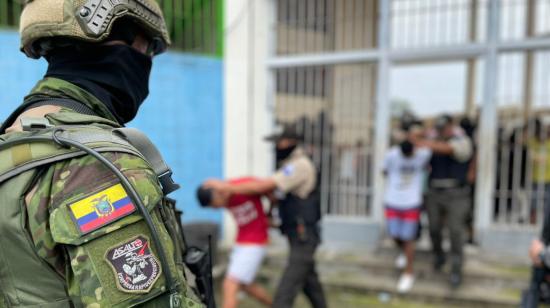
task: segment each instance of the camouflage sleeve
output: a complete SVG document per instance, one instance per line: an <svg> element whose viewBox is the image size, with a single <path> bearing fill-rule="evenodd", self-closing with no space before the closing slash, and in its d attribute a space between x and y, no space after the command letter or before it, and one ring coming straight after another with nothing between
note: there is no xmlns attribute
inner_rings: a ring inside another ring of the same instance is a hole
<svg viewBox="0 0 550 308"><path fill-rule="evenodd" d="M147 302L147 306L162 307L167 306L166 285L163 273L168 270L175 274L182 288L182 307L197 305L190 294L187 300L187 285L184 280L182 264L176 261L177 253L157 206L163 197L156 176L146 161L138 157L120 153L106 153L106 157L111 161L127 176L151 214L169 260L169 268L162 268L158 258L158 248L151 242L151 232L141 217L138 210L114 174L92 157L86 156L56 164L43 173L27 200L28 226L39 255L66 281L68 292L76 306L99 307L122 307Z"/></svg>

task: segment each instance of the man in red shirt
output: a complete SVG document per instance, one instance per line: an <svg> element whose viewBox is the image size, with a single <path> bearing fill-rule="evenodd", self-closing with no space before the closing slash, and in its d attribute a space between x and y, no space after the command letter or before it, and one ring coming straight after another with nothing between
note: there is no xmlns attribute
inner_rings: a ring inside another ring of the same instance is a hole
<svg viewBox="0 0 550 308"><path fill-rule="evenodd" d="M267 306L272 306L272 300L264 288L253 282L257 271L262 262L266 252L266 246L268 242L268 230L269 224L262 205L261 196L257 195L250 195L232 194L210 188L200 186L197 191L197 197L201 205L216 208L225 208L230 211L238 226L236 242L232 250L226 277L223 284L223 308L236 308L238 303L237 295L241 289ZM255 181L255 178L241 178L228 181L229 185Z"/></svg>

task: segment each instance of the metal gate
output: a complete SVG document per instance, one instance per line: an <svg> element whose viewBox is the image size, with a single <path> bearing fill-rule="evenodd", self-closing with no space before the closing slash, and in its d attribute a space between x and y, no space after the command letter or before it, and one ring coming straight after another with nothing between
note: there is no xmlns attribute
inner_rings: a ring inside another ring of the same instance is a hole
<svg viewBox="0 0 550 308"><path fill-rule="evenodd" d="M305 136L306 150L310 153L320 172L323 210L328 214L365 216L370 214L373 194L372 187L373 166L372 161L374 129L374 99L376 84L376 63L366 61L336 64L324 63L317 65L290 65L276 69L276 119L281 124L294 124ZM342 2L326 0L315 1L277 1L277 54L283 56L308 55L312 53L322 54L357 49L375 49L375 40L374 1L356 1L357 5L349 5Z"/></svg>
<svg viewBox="0 0 550 308"><path fill-rule="evenodd" d="M390 77L394 67L453 61L464 63L466 68L464 88L465 94L463 114L479 121L476 136L477 161L476 204L476 227L484 228L496 225L533 227L539 224L545 200L550 204L550 171L546 182L547 150L546 139L550 122L547 118L550 95L550 0L277 0L275 52L268 63L276 81L275 114L278 123L293 123L304 132L306 145L321 171L324 212L332 215L370 217L381 221L384 184L381 172L381 162L389 144L392 119L390 109Z"/></svg>

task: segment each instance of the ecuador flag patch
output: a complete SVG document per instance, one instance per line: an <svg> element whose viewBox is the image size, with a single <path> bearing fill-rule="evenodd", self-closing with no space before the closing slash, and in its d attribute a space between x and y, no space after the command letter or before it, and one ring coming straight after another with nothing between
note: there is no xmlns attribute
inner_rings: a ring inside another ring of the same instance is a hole
<svg viewBox="0 0 550 308"><path fill-rule="evenodd" d="M84 234L91 232L132 213L136 210L135 206L121 184L117 184L69 205L70 211L80 232Z"/></svg>

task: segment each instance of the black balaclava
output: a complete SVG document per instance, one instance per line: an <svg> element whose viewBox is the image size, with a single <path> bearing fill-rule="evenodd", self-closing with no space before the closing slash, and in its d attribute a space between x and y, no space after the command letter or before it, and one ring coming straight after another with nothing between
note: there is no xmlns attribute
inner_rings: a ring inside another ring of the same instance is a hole
<svg viewBox="0 0 550 308"><path fill-rule="evenodd" d="M296 144L289 147L282 149L276 148L275 155L276 153L276 162L278 166L282 161L283 161L289 157L296 148L297 146Z"/></svg>
<svg viewBox="0 0 550 308"><path fill-rule="evenodd" d="M49 54L47 58L49 64L46 77L55 77L72 83L89 92L101 101L121 124L131 121L136 115L140 106L149 94L149 80L152 64L152 58L127 45L107 45L89 44L57 49Z"/></svg>

